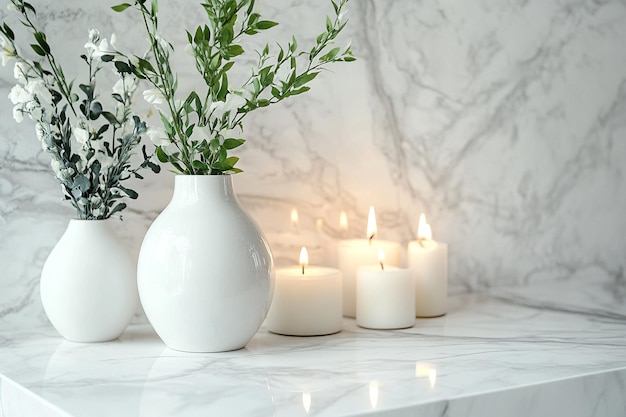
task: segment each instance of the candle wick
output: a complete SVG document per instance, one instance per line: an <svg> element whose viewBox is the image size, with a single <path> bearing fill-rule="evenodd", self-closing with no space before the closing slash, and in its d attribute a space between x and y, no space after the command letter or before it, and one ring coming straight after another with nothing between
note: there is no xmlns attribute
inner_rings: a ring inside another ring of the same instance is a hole
<svg viewBox="0 0 626 417"><path fill-rule="evenodd" d="M423 238L419 238L418 241L419 244L422 248L425 247L424 242L425 239L422 237Z"/></svg>
<svg viewBox="0 0 626 417"><path fill-rule="evenodd" d="M384 265L382 261L380 262L381 270L385 271L384 270Z"/></svg>
<svg viewBox="0 0 626 417"><path fill-rule="evenodd" d="M375 235L375 233L373 233L373 234L369 236L369 245L372 246L373 239Z"/></svg>
<svg viewBox="0 0 626 417"><path fill-rule="evenodd" d="M305 267L303 263L302 265L302 275L306 274L305 273Z"/></svg>

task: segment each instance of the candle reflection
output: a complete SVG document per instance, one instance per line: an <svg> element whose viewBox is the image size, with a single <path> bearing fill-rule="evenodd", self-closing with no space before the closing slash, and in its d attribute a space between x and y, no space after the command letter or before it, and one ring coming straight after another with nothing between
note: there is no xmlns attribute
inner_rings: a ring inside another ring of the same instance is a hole
<svg viewBox="0 0 626 417"><path fill-rule="evenodd" d="M312 400L310 392L302 392L302 401L304 409L307 414L309 413L311 406L311 400Z"/></svg>
<svg viewBox="0 0 626 417"><path fill-rule="evenodd" d="M340 213L339 222L339 227L340 231L344 232L348 230L348 221L347 214L343 209Z"/></svg>
<svg viewBox="0 0 626 417"><path fill-rule="evenodd" d="M437 376L437 370L435 369L431 369L428 376L431 388L434 388L436 382Z"/></svg>
<svg viewBox="0 0 626 417"><path fill-rule="evenodd" d="M426 363L420 362L416 362L415 375L418 378L428 378L431 388L435 387L437 376L437 370L433 365Z"/></svg>
<svg viewBox="0 0 626 417"><path fill-rule="evenodd" d="M371 407L374 409L376 408L378 402L379 392L379 385L377 381L370 381L369 386L369 395Z"/></svg>
<svg viewBox="0 0 626 417"><path fill-rule="evenodd" d="M291 225L292 229L297 231L299 226L299 216L298 212L296 208L294 208L291 211L291 215L290 217L291 221Z"/></svg>

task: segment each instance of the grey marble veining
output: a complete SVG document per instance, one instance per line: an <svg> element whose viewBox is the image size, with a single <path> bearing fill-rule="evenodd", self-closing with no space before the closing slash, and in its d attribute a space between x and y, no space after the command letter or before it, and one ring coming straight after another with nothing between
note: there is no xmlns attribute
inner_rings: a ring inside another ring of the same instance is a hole
<svg viewBox="0 0 626 417"><path fill-rule="evenodd" d="M351 39L358 62L337 67L316 79L311 93L263 111L245 121L247 145L239 154L244 171L234 182L240 198L268 236L278 264L295 262L300 245L308 245L313 263L333 265L338 238L364 236L368 206L376 206L381 237L406 243L415 237L419 212L426 211L436 239L449 243L451 288L456 292L512 284L524 284L589 276L623 281L626 241L624 161L626 154L626 64L622 40L626 38L626 4L622 1L553 0L458 2L400 0L362 0L350 2L349 23L344 40ZM0 72L0 322L16 322L16 316L35 324L45 322L38 295L38 281L42 264L72 215L50 173L48 159L38 146L32 125L14 123L6 95L13 84L11 67ZM121 46L142 51L131 15L109 13L110 2L69 1L36 3L51 43L59 49L63 61L79 63L75 52L82 47L88 28L98 26L104 36L114 30ZM126 212L119 230L132 252L137 254L145 229L170 199L174 179L166 172L136 185L141 197ZM297 31L301 45L313 39L327 11L317 3L282 0L262 3L263 13L284 23L273 32L284 39ZM175 44L184 45L181 23L192 26L200 13L192 1L162 2L164 29ZM183 89L194 84L192 69L180 47L177 57ZM338 227L339 211L347 210L351 229L343 236ZM288 218L292 207L299 209L300 223L295 231ZM4 7L0 17L12 19Z"/></svg>
<svg viewBox="0 0 626 417"><path fill-rule="evenodd" d="M542 284L450 297L450 314L439 318L418 320L413 328L395 331L377 331L358 328L353 319L345 319L342 333L321 337L290 337L271 334L263 328L243 350L214 354L188 354L167 349L148 325L131 325L119 340L100 344L78 344L64 341L49 327L10 330L0 325L0 416L70 417L87 415L96 417L123 416L225 416L241 417L254 416L392 416L541 416L558 415L612 417L626 413L626 317L622 301L614 299L609 280L594 277L567 282ZM559 293L559 299L551 302L540 299L548 292ZM602 312L592 310L601 304ZM534 300L543 305L530 306Z"/></svg>

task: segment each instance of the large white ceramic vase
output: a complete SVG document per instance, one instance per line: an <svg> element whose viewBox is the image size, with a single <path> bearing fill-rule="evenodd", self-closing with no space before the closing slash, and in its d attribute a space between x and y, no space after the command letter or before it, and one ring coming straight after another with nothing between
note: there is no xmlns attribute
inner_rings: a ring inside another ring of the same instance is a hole
<svg viewBox="0 0 626 417"><path fill-rule="evenodd" d="M172 349L191 352L216 352L234 350L244 347L261 326L269 308L273 289L274 269L270 248L257 225L241 206L234 193L231 175L212 175L202 176L180 175L175 178L174 194L171 201L150 227L143 241L138 261L138 286L141 303L148 319L165 344Z"/></svg>
<svg viewBox="0 0 626 417"><path fill-rule="evenodd" d="M65 232L48 257L42 270L40 286L41 298L45 312L55 329L67 340L75 342L102 342L116 339L125 329L131 320L138 306L138 298L136 280L136 265L115 233L111 225L112 219L105 220L71 220Z"/></svg>

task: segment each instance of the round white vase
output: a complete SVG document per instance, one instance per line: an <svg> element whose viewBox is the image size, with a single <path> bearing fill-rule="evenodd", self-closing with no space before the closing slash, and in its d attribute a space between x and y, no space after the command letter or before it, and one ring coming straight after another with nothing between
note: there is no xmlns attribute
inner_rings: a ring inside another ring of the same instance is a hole
<svg viewBox="0 0 626 417"><path fill-rule="evenodd" d="M165 344L172 349L191 352L216 352L234 350L244 347L261 326L271 303L274 274L273 261L269 245L254 221L242 208L233 191L231 175L212 175L202 176L180 175L175 178L174 194L171 201L150 227L143 241L138 261L138 286L141 303L148 319Z"/></svg>
<svg viewBox="0 0 626 417"><path fill-rule="evenodd" d="M73 220L69 224L65 232L46 260L42 271L40 284L41 298L45 312L55 329L67 340L75 342L101 342L116 339L125 329L131 320L138 306L138 297L136 281L136 266L132 259L110 225L111 219L103 220Z"/></svg>

